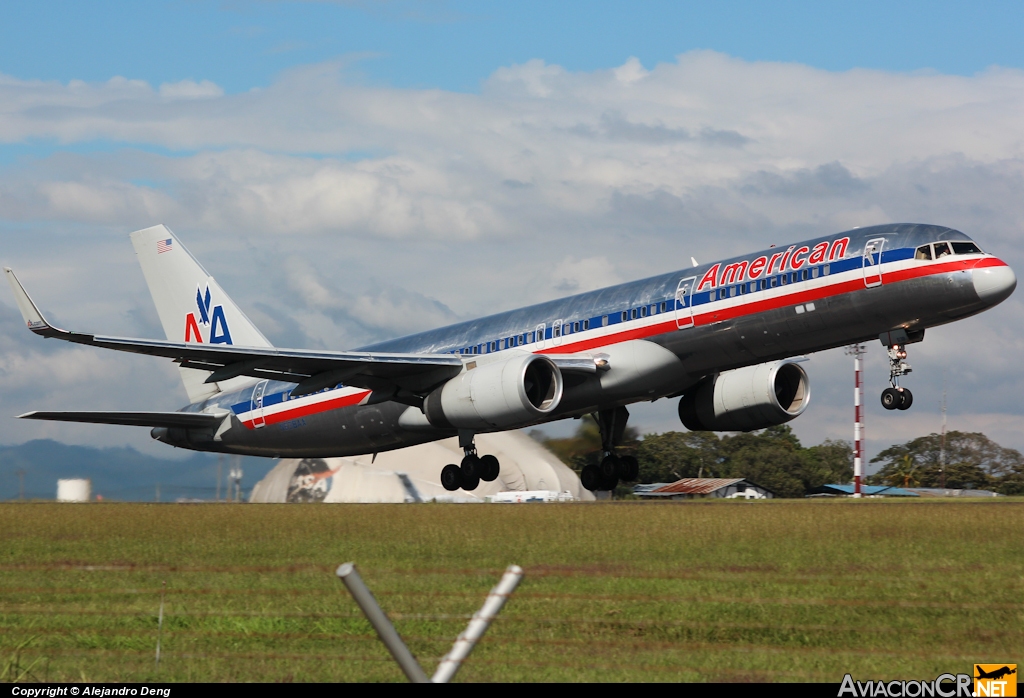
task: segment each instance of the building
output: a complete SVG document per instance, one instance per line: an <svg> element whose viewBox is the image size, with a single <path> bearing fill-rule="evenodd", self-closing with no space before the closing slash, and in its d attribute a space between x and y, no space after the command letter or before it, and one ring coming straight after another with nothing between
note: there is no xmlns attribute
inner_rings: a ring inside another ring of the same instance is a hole
<svg viewBox="0 0 1024 698"><path fill-rule="evenodd" d="M57 484L57 494L56 499L60 502L88 502L91 498L91 481L88 479L58 479Z"/></svg>
<svg viewBox="0 0 1024 698"><path fill-rule="evenodd" d="M481 482L475 490L449 492L440 485L440 471L447 464L460 462L464 454L454 438L372 455L319 459L283 459L254 488L248 501L256 503L315 502L390 502L394 503L432 501L455 502L483 502L503 492L547 491L561 501L593 501L594 495L583 488L576 473L540 444L523 433L514 431L477 435L476 442L480 452L494 455L500 461L501 473L495 482Z"/></svg>
<svg viewBox="0 0 1024 698"><path fill-rule="evenodd" d="M865 497L895 496L906 497L916 497L921 496L914 491L902 488L889 486L883 486L861 485L861 495ZM854 492L854 484L826 484L812 490L807 496L812 497L819 496L852 496Z"/></svg>
<svg viewBox="0 0 1024 698"><path fill-rule="evenodd" d="M658 483L634 486L634 494L645 499L709 499L718 498L741 499L767 499L776 497L772 491L741 478L684 478L672 483Z"/></svg>
<svg viewBox="0 0 1024 698"><path fill-rule="evenodd" d="M907 490L923 497L963 497L967 498L980 497L993 497L1006 496L989 490L975 489L956 489L908 487Z"/></svg>

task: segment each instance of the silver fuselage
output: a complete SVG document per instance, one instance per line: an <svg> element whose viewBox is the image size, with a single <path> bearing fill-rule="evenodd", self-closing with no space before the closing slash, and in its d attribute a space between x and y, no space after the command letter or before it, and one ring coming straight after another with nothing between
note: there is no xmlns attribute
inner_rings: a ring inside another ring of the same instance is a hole
<svg viewBox="0 0 1024 698"><path fill-rule="evenodd" d="M562 419L621 405L679 395L706 376L728 370L869 340L890 329L922 330L973 315L1005 299L1016 282L1006 263L989 254L961 254L935 259L915 259L915 249L935 241L969 241L963 233L940 226L899 224L858 229L556 300L363 347L361 351L462 354L466 365L505 360L515 353L531 352L558 355L603 355L610 369L590 374L566 374L564 394L557 410L543 421ZM162 430L159 438L174 445L193 449L266 456L327 457L380 452L452 436L453 430L402 427L400 416L416 406L387 400L377 402L371 390L340 385L309 396L291 398L292 382L255 381L246 387L185 408L189 412L231 410L230 426L214 434L208 431Z"/></svg>

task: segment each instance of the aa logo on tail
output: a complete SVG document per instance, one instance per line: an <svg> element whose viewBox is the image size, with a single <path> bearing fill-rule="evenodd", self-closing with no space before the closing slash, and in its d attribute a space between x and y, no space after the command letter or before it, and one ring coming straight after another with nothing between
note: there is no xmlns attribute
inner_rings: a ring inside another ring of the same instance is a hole
<svg viewBox="0 0 1024 698"><path fill-rule="evenodd" d="M198 311L198 320L197 313L187 313L185 320L184 342L204 343L203 335L200 329L200 325L209 328L207 342L211 344L223 343L228 344L233 344L222 305L216 305L211 308L211 293L208 285L204 290L197 287L196 304Z"/></svg>

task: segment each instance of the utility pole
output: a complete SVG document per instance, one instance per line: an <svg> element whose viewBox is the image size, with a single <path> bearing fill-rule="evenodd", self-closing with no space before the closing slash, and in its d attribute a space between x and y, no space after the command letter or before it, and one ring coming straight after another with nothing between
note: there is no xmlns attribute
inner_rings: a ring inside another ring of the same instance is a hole
<svg viewBox="0 0 1024 698"><path fill-rule="evenodd" d="M866 352L866 347L860 343L846 347L845 354L854 356L855 379L854 402L855 419L854 424L854 497L858 498L862 496L861 488L863 472L863 455L862 450L863 430L863 386L861 374L862 370L862 357Z"/></svg>
<svg viewBox="0 0 1024 698"><path fill-rule="evenodd" d="M940 470L940 487L944 490L946 486L945 473L945 453L946 431L947 422L946 415L946 384L944 375L944 384L942 406L941 410L942 414L942 422L940 446L940 456L939 460Z"/></svg>

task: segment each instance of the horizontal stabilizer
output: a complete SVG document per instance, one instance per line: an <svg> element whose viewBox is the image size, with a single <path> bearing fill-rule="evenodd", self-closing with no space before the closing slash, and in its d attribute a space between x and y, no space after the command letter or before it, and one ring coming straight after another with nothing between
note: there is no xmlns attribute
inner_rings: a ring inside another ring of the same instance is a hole
<svg viewBox="0 0 1024 698"><path fill-rule="evenodd" d="M182 428L216 428L228 413L216 414L172 412L80 411L34 411L19 415L19 418L41 420L155 427Z"/></svg>

